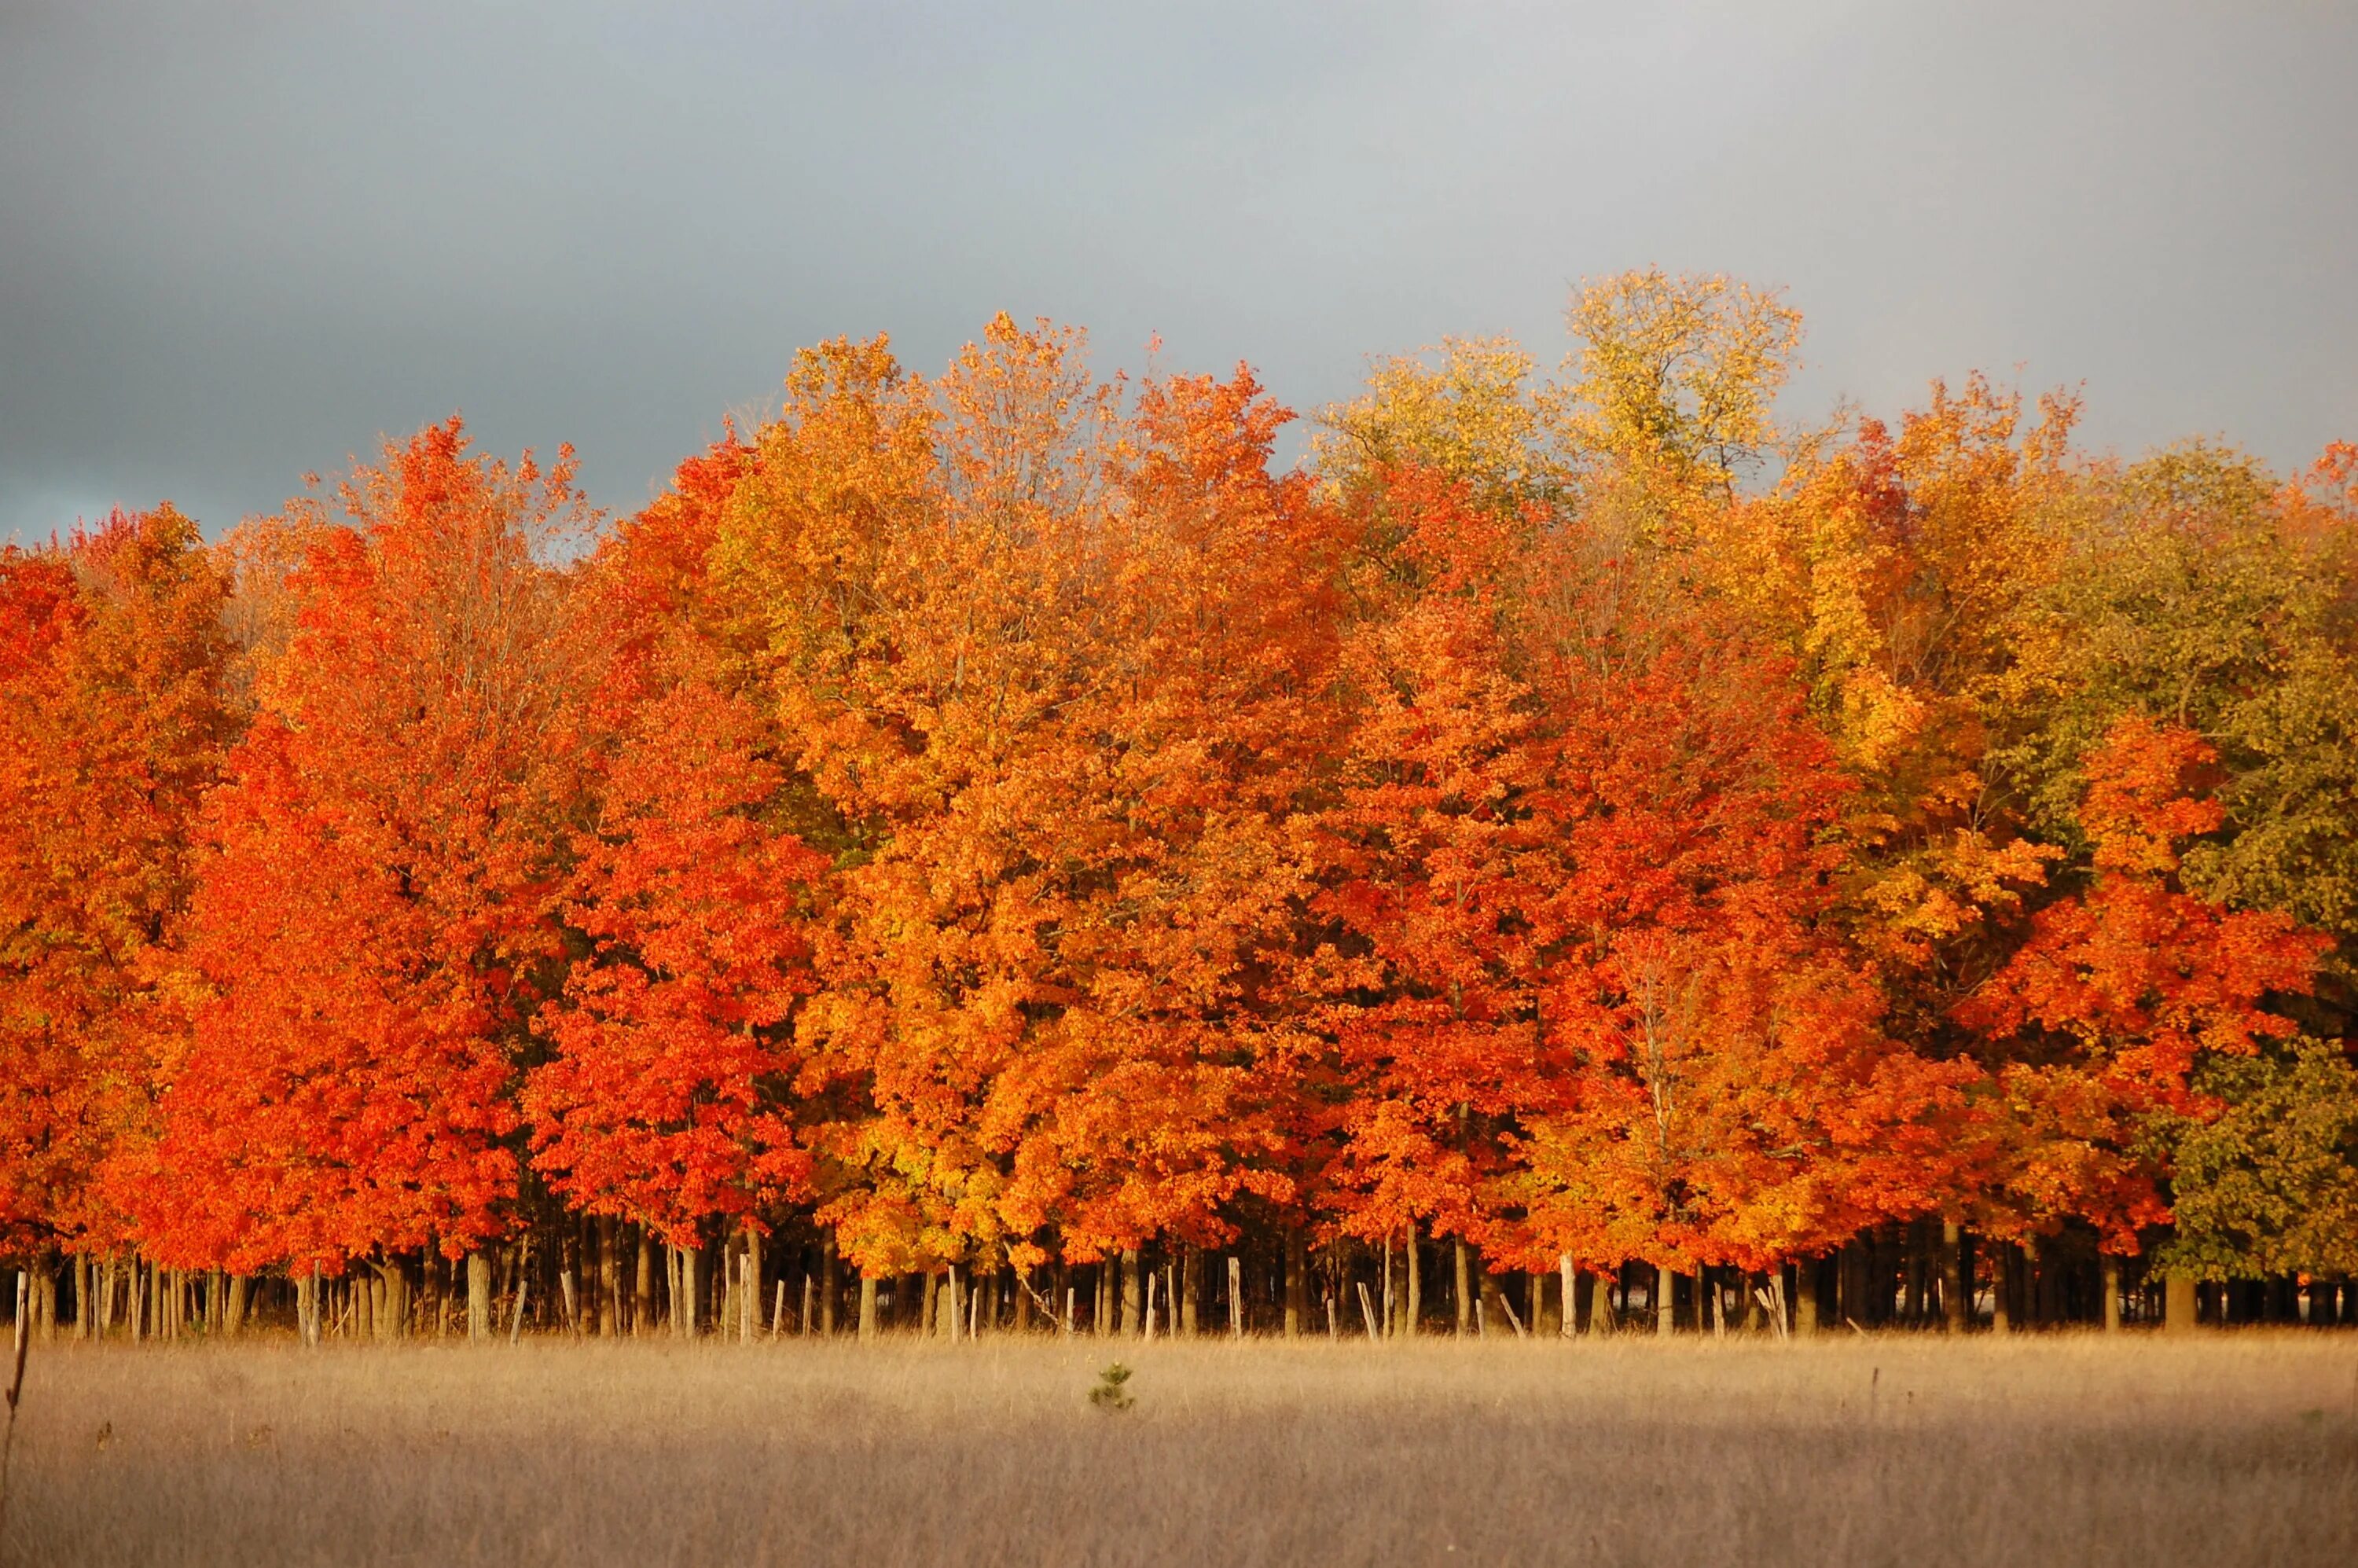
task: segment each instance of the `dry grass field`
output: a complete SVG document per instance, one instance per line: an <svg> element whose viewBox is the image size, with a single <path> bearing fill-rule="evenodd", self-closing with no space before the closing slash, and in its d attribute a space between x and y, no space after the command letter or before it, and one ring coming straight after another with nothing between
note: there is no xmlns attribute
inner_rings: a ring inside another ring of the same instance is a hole
<svg viewBox="0 0 2358 1568"><path fill-rule="evenodd" d="M1 1562L48 1568L341 1563L465 1565L1049 1564L1667 1563L2347 1563L2358 1561L2358 1335L2242 1332L2177 1343L2150 1337L1844 1338L1805 1346L1755 1343L1150 1345L1008 1340L951 1346L568 1344L302 1350L288 1341L201 1348L36 1347ZM1085 1394L1117 1353L1134 1368L1135 1408L1109 1414Z"/></svg>

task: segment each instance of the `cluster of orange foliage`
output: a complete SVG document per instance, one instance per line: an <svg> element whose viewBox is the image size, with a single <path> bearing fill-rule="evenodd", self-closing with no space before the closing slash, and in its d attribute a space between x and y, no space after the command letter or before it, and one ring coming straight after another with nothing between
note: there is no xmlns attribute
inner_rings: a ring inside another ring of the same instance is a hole
<svg viewBox="0 0 2358 1568"><path fill-rule="evenodd" d="M1997 714L2035 677L2036 514L2067 466L2059 434L2014 440L2014 405L1977 384L1890 433L1870 423L1753 495L1733 484L1725 431L1635 451L1632 423L1543 481L1401 435L1360 461L1279 470L1280 410L1249 376L1092 382L1073 333L1001 321L934 380L905 373L880 338L803 353L777 419L687 461L661 500L602 533L557 467L487 460L451 421L387 448L381 464L211 546L168 506L0 561L0 1227L16 1242L247 1272L480 1249L557 1205L643 1225L673 1243L812 1216L864 1271L1096 1259L1153 1240L1217 1247L1248 1226L1379 1243L1409 1231L1468 1239L1493 1267L1773 1266L1888 1221L1942 1215L2005 1236L2083 1222L2120 1251L2168 1217L2167 1170L2136 1138L2142 1116L2199 1108L2194 1063L2291 1032L2271 1000L2306 992L2328 944L2283 915L2206 903L2179 879L2180 846L2218 828L2203 741L2166 717L2122 719L2084 755L2084 850L1986 806Z"/></svg>

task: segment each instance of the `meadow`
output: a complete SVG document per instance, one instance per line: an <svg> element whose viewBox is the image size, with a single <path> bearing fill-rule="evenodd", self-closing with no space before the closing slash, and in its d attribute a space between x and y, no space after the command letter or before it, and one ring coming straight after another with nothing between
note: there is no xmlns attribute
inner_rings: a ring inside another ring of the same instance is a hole
<svg viewBox="0 0 2358 1568"><path fill-rule="evenodd" d="M2328 1563L2358 1561L2358 1343L2342 1335L2254 1330L2195 1336L1839 1336L1811 1344L1743 1340L1130 1343L1010 1336L967 1344L579 1342L302 1348L289 1337L189 1346L38 1346L28 1375L1 1561L39 1565L471 1564L909 1564L1764 1563ZM1087 1398L1116 1358L1132 1368L1126 1411Z"/></svg>

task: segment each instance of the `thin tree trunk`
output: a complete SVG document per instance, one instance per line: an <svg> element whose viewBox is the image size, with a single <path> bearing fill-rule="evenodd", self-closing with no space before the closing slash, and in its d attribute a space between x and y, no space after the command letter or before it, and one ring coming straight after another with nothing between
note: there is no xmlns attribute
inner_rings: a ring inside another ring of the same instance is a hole
<svg viewBox="0 0 2358 1568"><path fill-rule="evenodd" d="M634 1336L647 1336L654 1330L654 1244L645 1226L633 1227L635 1236L633 1284L631 1331Z"/></svg>
<svg viewBox="0 0 2358 1568"><path fill-rule="evenodd" d="M840 1293L840 1263L835 1232L830 1228L821 1236L819 1304L820 1333L831 1338L836 1332L838 1303Z"/></svg>
<svg viewBox="0 0 2358 1568"><path fill-rule="evenodd" d="M1285 1279L1283 1333L1287 1338L1298 1338L1304 1332L1307 1311L1308 1268L1305 1238L1300 1227L1290 1227L1286 1229L1284 1257Z"/></svg>
<svg viewBox="0 0 2358 1568"><path fill-rule="evenodd" d="M2102 1297L2102 1321L2104 1331L2116 1334L2122 1327L2121 1304L2121 1286L2122 1260L2118 1255L2107 1251L2100 1256L2100 1291Z"/></svg>
<svg viewBox="0 0 2358 1568"><path fill-rule="evenodd" d="M874 1342L878 1335L877 1314L877 1281L863 1269L860 1278L859 1304L857 1325L857 1338L863 1343Z"/></svg>
<svg viewBox="0 0 2358 1568"><path fill-rule="evenodd" d="M1796 1280L1793 1332L1798 1338L1815 1336L1820 1326L1819 1260L1806 1257L1795 1260Z"/></svg>
<svg viewBox="0 0 2358 1568"><path fill-rule="evenodd" d="M1560 1309L1560 1336L1569 1339L1575 1336L1577 1330L1578 1292L1579 1272L1569 1252L1560 1254L1558 1265Z"/></svg>
<svg viewBox="0 0 2358 1568"><path fill-rule="evenodd" d="M1404 1336L1412 1338L1420 1334L1422 1313L1422 1281L1421 1222L1412 1217L1407 1228L1405 1249L1406 1279L1401 1326Z"/></svg>
<svg viewBox="0 0 2358 1568"><path fill-rule="evenodd" d="M1948 1219L1942 1226L1941 1296L1944 1328L1951 1334L1963 1334L1968 1326L1972 1292L1967 1241L1960 1223Z"/></svg>
<svg viewBox="0 0 2358 1568"><path fill-rule="evenodd" d="M1120 1292L1118 1333L1122 1338L1135 1338L1142 1329L1142 1287L1140 1249L1134 1246L1122 1249L1120 1259L1119 1288Z"/></svg>
<svg viewBox="0 0 2358 1568"><path fill-rule="evenodd" d="M741 1336L741 1343L751 1344L756 1340L760 1327L763 1264L761 1235L748 1221L744 1226L745 1238L743 1269L745 1301Z"/></svg>
<svg viewBox="0 0 2358 1568"><path fill-rule="evenodd" d="M1902 1324L1909 1327L1917 1327L1925 1314L1929 1287L1925 1237L1925 1222L1920 1219L1909 1222L1906 1231L1905 1282L1901 1314Z"/></svg>
<svg viewBox="0 0 2358 1568"><path fill-rule="evenodd" d="M1472 1283L1469 1249L1462 1237L1455 1238L1455 1268L1454 1283L1455 1332L1460 1338L1467 1336L1473 1328Z"/></svg>
<svg viewBox="0 0 2358 1568"><path fill-rule="evenodd" d="M223 1320L224 1337L235 1338L241 1336L248 1312L251 1282L247 1276L239 1273L229 1278Z"/></svg>
<svg viewBox="0 0 2358 1568"><path fill-rule="evenodd" d="M620 1330L621 1269L616 1233L616 1222L612 1216L600 1216L597 1220L598 1255L598 1331L601 1337L611 1338L618 1336Z"/></svg>
<svg viewBox="0 0 2358 1568"><path fill-rule="evenodd" d="M2018 1271L2017 1260L2018 1249L2013 1242L2003 1242L1997 1249L1992 1283L1993 1311L1991 1332L1996 1335L2004 1335L2011 1332L2013 1322L2013 1299Z"/></svg>
<svg viewBox="0 0 2358 1568"><path fill-rule="evenodd" d="M1241 1340L1244 1331L1244 1316L1241 1275L1241 1259L1238 1254L1230 1253L1227 1258L1231 1339Z"/></svg>
<svg viewBox="0 0 2358 1568"><path fill-rule="evenodd" d="M2049 1320L2049 1270L2044 1267L2039 1238L2035 1235L2026 1238L2022 1248L2020 1269L2024 1323L2034 1328L2045 1325Z"/></svg>
<svg viewBox="0 0 2358 1568"><path fill-rule="evenodd" d="M470 1341L488 1342L492 1330L492 1275L491 1258L486 1250L479 1247L467 1256L468 1309L468 1331Z"/></svg>
<svg viewBox="0 0 2358 1568"><path fill-rule="evenodd" d="M1202 1290L1202 1253L1199 1248L1191 1244L1184 1247L1181 1259L1181 1295L1179 1315L1180 1332L1187 1337L1196 1337L1200 1329L1199 1311Z"/></svg>
<svg viewBox="0 0 2358 1568"><path fill-rule="evenodd" d="M1669 1266L1657 1264L1654 1301L1655 1331L1658 1337L1671 1336L1675 1331L1675 1273Z"/></svg>

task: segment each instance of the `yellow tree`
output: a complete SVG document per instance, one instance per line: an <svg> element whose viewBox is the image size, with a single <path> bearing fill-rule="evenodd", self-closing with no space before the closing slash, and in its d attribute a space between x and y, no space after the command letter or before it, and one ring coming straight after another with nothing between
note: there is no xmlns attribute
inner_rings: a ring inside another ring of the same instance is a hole
<svg viewBox="0 0 2358 1568"><path fill-rule="evenodd" d="M1771 406L1792 365L1801 330L1801 316L1777 295L1722 275L1670 275L1650 267L1582 283L1567 308L1567 324L1580 345L1565 366L1577 373L1571 388L1570 431L1585 452L1659 483L1726 491L1779 438Z"/></svg>

